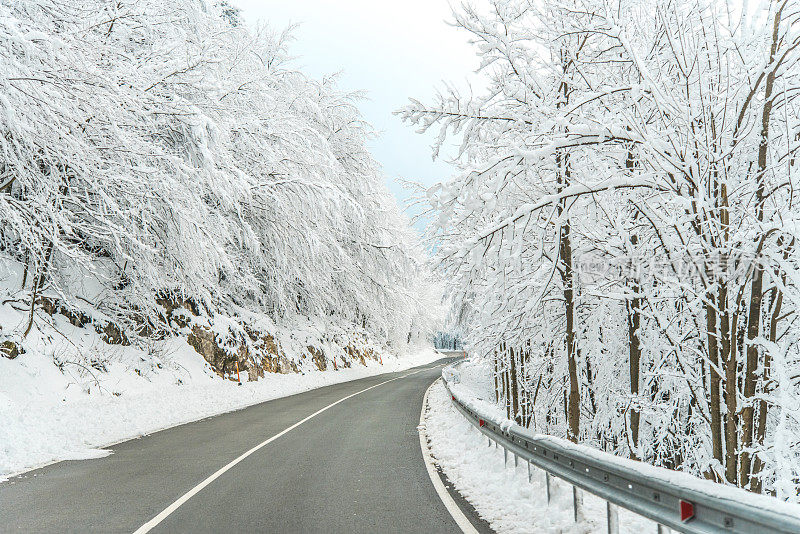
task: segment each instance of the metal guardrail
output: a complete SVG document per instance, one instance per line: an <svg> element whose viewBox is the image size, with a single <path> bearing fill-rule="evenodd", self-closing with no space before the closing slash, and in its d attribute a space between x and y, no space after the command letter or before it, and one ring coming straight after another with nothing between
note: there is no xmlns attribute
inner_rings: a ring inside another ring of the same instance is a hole
<svg viewBox="0 0 800 534"><path fill-rule="evenodd" d="M800 513L788 513L784 502L776 500L776 511L757 505L752 501L770 501L768 497L755 495L742 489L727 487L706 480L691 478L689 483L680 483L681 474L662 468L647 466L600 451L582 451L580 447L559 439L535 434L520 426L511 424L506 420L495 420L452 389L452 384L459 382L458 363L444 368L442 374L454 406L481 432L494 442L515 455L515 462L521 459L545 471L547 479L547 498L550 499L550 476L556 476L572 485L576 520L577 512L576 486L607 501L608 534L617 534L619 526L616 505L657 522L659 534L667 527L680 532L696 534L722 533L761 534L800 534Z"/></svg>

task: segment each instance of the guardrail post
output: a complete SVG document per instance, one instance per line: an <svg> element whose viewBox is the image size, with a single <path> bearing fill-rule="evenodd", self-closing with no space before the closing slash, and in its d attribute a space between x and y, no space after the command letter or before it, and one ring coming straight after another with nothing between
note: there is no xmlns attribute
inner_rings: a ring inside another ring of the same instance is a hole
<svg viewBox="0 0 800 534"><path fill-rule="evenodd" d="M550 476L549 472L545 471L546 485L546 491L547 501L549 505L551 500L550 481Z"/></svg>
<svg viewBox="0 0 800 534"><path fill-rule="evenodd" d="M504 466L507 466L508 461L508 450L507 450L504 445L503 450L504 448Z"/></svg>
<svg viewBox="0 0 800 534"><path fill-rule="evenodd" d="M515 468L518 467L518 457L516 453L514 453L514 464Z"/></svg>
<svg viewBox="0 0 800 534"><path fill-rule="evenodd" d="M618 510L617 506L608 501L607 502L607 520L608 534L619 534L619 519Z"/></svg>
<svg viewBox="0 0 800 534"><path fill-rule="evenodd" d="M670 533L670 529L664 525L658 524L657 527L657 533L660 534L668 534Z"/></svg>
<svg viewBox="0 0 800 534"><path fill-rule="evenodd" d="M531 465L530 461L527 461L528 480L529 484L530 483L532 482Z"/></svg>
<svg viewBox="0 0 800 534"><path fill-rule="evenodd" d="M574 521L577 522L578 520L578 491L577 487L574 485L572 486L573 502L573 509Z"/></svg>

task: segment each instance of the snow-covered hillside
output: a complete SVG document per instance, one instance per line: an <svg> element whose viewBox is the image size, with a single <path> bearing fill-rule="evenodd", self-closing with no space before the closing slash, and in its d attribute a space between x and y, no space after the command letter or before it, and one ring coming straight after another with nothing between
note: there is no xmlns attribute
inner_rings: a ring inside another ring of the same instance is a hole
<svg viewBox="0 0 800 534"><path fill-rule="evenodd" d="M334 78L312 79L292 66L288 45L292 38L264 27L251 31L227 2L145 0L131 3L65 0L0 3L0 248L0 475L54 459L91 455L87 448L314 386L412 365L433 356L406 357L425 344L436 322L439 301L423 248L385 185L384 176L366 146L373 132L356 107L361 96L338 90Z"/></svg>
<svg viewBox="0 0 800 534"><path fill-rule="evenodd" d="M234 380L221 378L202 356L181 335L165 341L155 341L144 347L108 345L92 327L78 328L58 313L48 320L40 320L25 342L26 352L15 359L0 358L0 480L14 473L57 460L91 458L109 453L97 448L164 428L322 386L377 374L405 369L439 359L442 355L421 346L399 355L383 351L374 359L348 362L345 368L341 359L336 369L320 370L309 354L287 350L285 359L294 363L297 372L269 373L256 381L249 381L246 372L242 373L242 386ZM4 305L0 310L2 325L10 325L25 318ZM292 332L285 330L275 338L277 343L292 347Z"/></svg>

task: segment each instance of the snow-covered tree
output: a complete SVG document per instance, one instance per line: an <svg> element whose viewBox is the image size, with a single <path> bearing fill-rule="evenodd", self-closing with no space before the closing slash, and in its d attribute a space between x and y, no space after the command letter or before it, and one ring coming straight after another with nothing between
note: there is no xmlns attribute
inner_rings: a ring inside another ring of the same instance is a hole
<svg viewBox="0 0 800 534"><path fill-rule="evenodd" d="M57 296L69 305L87 297L82 287L88 276L99 288L91 305L124 328L130 337L167 334L162 304L190 300L209 314L265 313L278 323L297 315L326 317L359 327L383 341L398 344L430 330L432 311L419 303L420 280L433 287L421 249L383 183L381 172L365 146L372 132L357 110L357 97L338 90L333 79L316 81L291 68L287 51L290 35L248 30L230 4L192 1L122 3L39 0L0 5L0 202L0 245L5 253L26 266L21 289L10 298L30 308L30 321L18 331L2 333L16 339L26 335L34 321L36 304L43 293Z"/></svg>
<svg viewBox="0 0 800 534"><path fill-rule="evenodd" d="M489 84L485 93L464 97L452 88L430 105L414 101L399 114L423 129L440 128L439 144L450 135L462 136L458 175L427 192L441 262L472 350L495 360L497 397L518 421L640 459L796 500L800 477L800 456L786 444L800 436L796 407L784 400L799 393L796 377L800 356L794 324L797 301L795 246L798 208L792 177L798 143L798 5L794 1L735 3L722 1L658 2L591 0L548 1L498 0L457 11L455 23L471 33Z"/></svg>

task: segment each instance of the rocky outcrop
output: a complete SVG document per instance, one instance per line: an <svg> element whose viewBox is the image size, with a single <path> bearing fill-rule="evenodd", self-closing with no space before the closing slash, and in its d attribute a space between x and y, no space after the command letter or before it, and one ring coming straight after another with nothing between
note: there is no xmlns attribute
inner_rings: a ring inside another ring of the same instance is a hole
<svg viewBox="0 0 800 534"><path fill-rule="evenodd" d="M20 347L16 342L9 340L4 340L0 345L0 355L9 359L14 359L20 355L21 351Z"/></svg>
<svg viewBox="0 0 800 534"><path fill-rule="evenodd" d="M188 326L190 322L184 314L176 313L186 309L191 315L196 317L200 315L200 308L194 300L189 298L180 298L162 293L157 297L156 301L164 310L164 317L166 324L172 327L184 328Z"/></svg>
<svg viewBox="0 0 800 534"><path fill-rule="evenodd" d="M102 340L108 344L113 345L121 345L126 346L130 345L130 341L124 331L119 326L112 322L100 323L102 322L95 322L94 327L96 332L101 335Z"/></svg>
<svg viewBox="0 0 800 534"><path fill-rule="evenodd" d="M317 368L321 371L325 371L327 368L327 360L323 351L312 346L307 346L307 350Z"/></svg>
<svg viewBox="0 0 800 534"><path fill-rule="evenodd" d="M207 328L196 324L187 338L187 342L207 361L214 371L224 377L236 372L236 364L238 360L238 355L231 355L218 344L214 332Z"/></svg>
<svg viewBox="0 0 800 534"><path fill-rule="evenodd" d="M243 340L239 340L234 350L220 344L216 334L210 328L199 325L194 325L191 332L188 336L187 341L209 364L215 372L224 378L235 378L237 365L240 372L247 372L249 381L254 381L268 373L296 373L300 370L295 362L291 361L280 348L271 334L261 334L250 329L246 330L250 340L249 344Z"/></svg>
<svg viewBox="0 0 800 534"><path fill-rule="evenodd" d="M47 314L51 316L58 314L64 317L74 326L78 328L83 328L87 326L92 326L105 343L113 345L121 345L126 346L130 345L130 341L122 328L114 322L95 319L90 315L79 310L72 308L53 298L45 297L40 297L37 302L38 307Z"/></svg>
<svg viewBox="0 0 800 534"><path fill-rule="evenodd" d="M359 361L362 365L366 365L366 360L369 359L379 361L379 357L375 351L371 348L366 347L362 348L357 347L352 344L350 344L345 348L345 352L355 361Z"/></svg>
<svg viewBox="0 0 800 534"><path fill-rule="evenodd" d="M135 314L129 317L128 332L117 323L90 315L53 297L39 297L37 307L49 315L61 315L77 328L91 327L99 334L104 342L111 345L127 345L139 338L162 340L174 335L185 336L189 345L206 360L212 369L222 378L235 379L237 368L253 382L269 373L297 373L312 366L321 371L349 368L354 361L365 365L368 359L380 360L364 335L338 333L328 337L323 333L318 341L312 336L301 346L295 338L286 342L292 343L290 353L299 356L298 362L288 356L274 335L238 321L229 323L228 331L213 328L214 316L191 299L176 296L162 291L156 299L161 309L155 314ZM0 357L14 359L24 352L21 345L10 339L0 342ZM217 327L230 320L220 315Z"/></svg>
<svg viewBox="0 0 800 534"><path fill-rule="evenodd" d="M37 302L40 309L52 317L57 313L65 317L74 327L82 328L92 323L92 317L87 314L77 310L72 309L62 304L57 300L45 297L40 297Z"/></svg>
<svg viewBox="0 0 800 534"><path fill-rule="evenodd" d="M262 333L248 327L244 327L250 339L253 353L249 355L252 361L254 372L250 374L252 380L263 377L265 373L279 373L286 374L292 372L300 372L296 363L287 358L284 352L280 347L272 334L266 333Z"/></svg>
<svg viewBox="0 0 800 534"><path fill-rule="evenodd" d="M206 360L215 372L224 378L235 379L237 363L240 372L246 372L249 380L254 381L269 373L295 373L300 372L303 361L311 361L316 369L324 371L331 367L335 370L342 368L349 368L354 361L366 366L367 360L381 361L379 354L367 344L365 339L356 338L342 348L342 352L335 358L320 347L308 344L298 363L290 359L272 334L259 331L249 325L242 328L245 334L230 332L222 340L219 334L207 326L195 324L187 338L188 343Z"/></svg>

